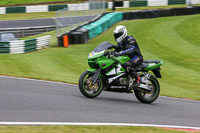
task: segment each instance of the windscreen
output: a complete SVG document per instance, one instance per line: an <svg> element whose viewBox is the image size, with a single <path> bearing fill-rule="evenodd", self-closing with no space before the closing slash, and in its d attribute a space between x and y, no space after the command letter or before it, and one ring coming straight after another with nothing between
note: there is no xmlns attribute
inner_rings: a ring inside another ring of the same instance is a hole
<svg viewBox="0 0 200 133"><path fill-rule="evenodd" d="M100 52L106 50L111 46L112 46L112 44L106 41L104 41L104 42L97 46L92 52Z"/></svg>

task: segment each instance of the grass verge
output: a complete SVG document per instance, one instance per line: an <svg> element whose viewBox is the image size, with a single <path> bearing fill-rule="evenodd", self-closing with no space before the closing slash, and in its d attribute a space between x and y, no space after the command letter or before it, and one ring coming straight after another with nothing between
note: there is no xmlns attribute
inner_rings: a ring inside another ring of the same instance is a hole
<svg viewBox="0 0 200 133"><path fill-rule="evenodd" d="M200 52L199 54L200 46L200 37L199 39L200 31L200 15L191 15L189 16L167 17L162 18L150 19L137 20L120 22L102 34L91 40L87 44L73 45L67 48L56 47L56 39L55 32L51 32L52 37L51 44L52 47L31 53L14 55L6 54L2 54L0 57L0 74L21 77L59 81L77 84L80 75L88 68L87 61L88 53L92 50L99 44L104 41L108 41L115 44L112 31L116 25L122 24L126 26L130 35L134 35L139 44L145 60L163 60L164 64L161 71L163 78L159 80L161 87L161 95L193 99L200 100L200 82L198 82L200 78L200 74L199 70L200 66Z"/></svg>
<svg viewBox="0 0 200 133"><path fill-rule="evenodd" d="M188 131L180 131L163 129L150 127L131 127L113 126L1 126L0 131L2 133L15 133L16 131L19 133L25 133L23 132L30 133L36 132L39 133L47 133L45 132L52 133L86 133L84 132L91 133L129 133L163 133L161 132L168 133L191 133Z"/></svg>
<svg viewBox="0 0 200 133"><path fill-rule="evenodd" d="M25 0L1 0L0 2L0 6L20 6L35 5L45 5L49 4L47 5L56 4L63 4L78 3L82 3L88 0L27 0L29 1Z"/></svg>

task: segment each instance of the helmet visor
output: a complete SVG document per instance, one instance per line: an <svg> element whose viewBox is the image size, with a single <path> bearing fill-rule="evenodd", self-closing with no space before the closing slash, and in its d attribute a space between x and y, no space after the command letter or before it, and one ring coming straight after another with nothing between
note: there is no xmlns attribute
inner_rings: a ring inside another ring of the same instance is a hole
<svg viewBox="0 0 200 133"><path fill-rule="evenodd" d="M123 32L119 32L121 33L116 33L114 34L115 40L123 35Z"/></svg>

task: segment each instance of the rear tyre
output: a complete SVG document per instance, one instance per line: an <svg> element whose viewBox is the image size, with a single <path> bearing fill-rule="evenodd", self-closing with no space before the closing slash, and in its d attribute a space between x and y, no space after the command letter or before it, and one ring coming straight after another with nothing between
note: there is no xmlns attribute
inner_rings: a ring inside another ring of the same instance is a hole
<svg viewBox="0 0 200 133"><path fill-rule="evenodd" d="M89 71L86 71L80 76L79 81L79 89L83 95L89 98L94 98L100 95L103 90L103 81L102 77L98 77L96 84L93 85L92 82L93 82L92 77L93 73Z"/></svg>
<svg viewBox="0 0 200 133"><path fill-rule="evenodd" d="M148 80L149 80L149 84L151 84L151 91L149 92L148 93L140 89L141 90L135 90L134 92L136 97L140 102L145 103L151 103L155 101L158 97L160 92L160 86L158 80L152 75L151 75Z"/></svg>

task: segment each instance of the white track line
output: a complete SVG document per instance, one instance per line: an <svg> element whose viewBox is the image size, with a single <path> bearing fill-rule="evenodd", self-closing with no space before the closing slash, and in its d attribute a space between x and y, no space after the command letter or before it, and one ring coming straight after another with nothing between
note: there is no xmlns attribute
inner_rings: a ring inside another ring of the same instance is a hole
<svg viewBox="0 0 200 133"><path fill-rule="evenodd" d="M51 83L58 84L67 85L76 86L77 88L77 85L73 84L60 82L54 81L49 81L36 79L24 78L17 77L5 76L0 76L0 78L14 79L18 79L30 81L35 81L40 82Z"/></svg>
<svg viewBox="0 0 200 133"><path fill-rule="evenodd" d="M73 123L69 122L0 122L0 125L17 125L21 126L26 125L31 125L36 126L36 125L40 126L47 125L67 125L84 126L134 126L151 127L155 127L166 128L170 128L187 129L191 129L200 130L200 127L196 127L182 126L165 125L161 125L147 124L140 124L124 123L77 123L71 122Z"/></svg>

